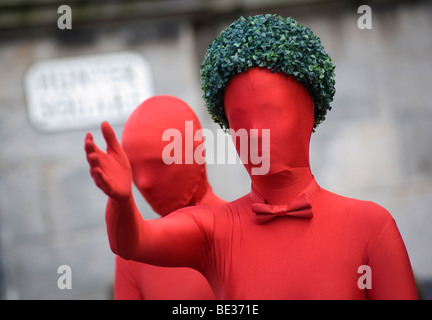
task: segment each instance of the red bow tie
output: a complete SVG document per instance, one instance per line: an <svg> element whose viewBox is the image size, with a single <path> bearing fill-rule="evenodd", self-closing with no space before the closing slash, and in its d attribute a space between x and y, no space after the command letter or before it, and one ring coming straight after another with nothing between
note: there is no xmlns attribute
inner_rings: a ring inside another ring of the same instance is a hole
<svg viewBox="0 0 432 320"><path fill-rule="evenodd" d="M263 224L274 218L281 216L287 216L305 218L312 218L313 214L312 207L308 199L308 195L310 196L313 191L315 191L315 188L311 189L309 186L304 192L287 204L277 205L266 204L264 200L257 194L256 194L252 188L251 194L252 200L252 209L256 214L256 219L259 224Z"/></svg>

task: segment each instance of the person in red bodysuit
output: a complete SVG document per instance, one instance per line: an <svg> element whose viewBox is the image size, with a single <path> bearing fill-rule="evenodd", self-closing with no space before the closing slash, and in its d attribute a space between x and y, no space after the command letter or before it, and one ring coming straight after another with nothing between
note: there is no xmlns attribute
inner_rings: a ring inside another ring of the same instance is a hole
<svg viewBox="0 0 432 320"><path fill-rule="evenodd" d="M184 102L177 98L170 96L155 96L145 101L137 107L128 119L124 126L122 136L122 146L129 160L135 185L155 212L162 216L183 207L192 205L215 206L227 203L215 195L207 179L205 164L198 164L194 161L190 164L176 164L168 165L164 163L162 158L163 150L168 142L161 140L165 130L178 130L184 138L181 143L185 144L185 123L190 122L193 128L191 139L201 128L199 121L192 109ZM165 268L116 257L114 292L114 299L179 300L215 299L207 280L198 272L190 268ZM199 145L200 141L191 141L194 152ZM89 134L88 139L93 140ZM160 178L165 175L165 179Z"/></svg>
<svg viewBox="0 0 432 320"><path fill-rule="evenodd" d="M251 193L221 207L191 207L180 209L160 219L143 220L127 187L130 183L126 168L121 172L112 172L117 178L113 184L101 173L100 177L101 185L109 196L106 218L109 240L113 252L125 258L157 265L193 267L208 279L217 299L417 299L416 286L406 249L393 219L386 210L374 203L347 198L334 194L319 187L310 170L308 148L314 121L313 103L306 89L291 77L259 68L252 68L232 78L226 90L225 109L231 128L271 128L270 171L264 176L251 176ZM308 207L301 202L306 199L313 210L301 217L278 215L293 202L300 203L299 208ZM369 266L371 271L371 290L357 284L362 274L357 271L361 266ZM114 134L106 123L103 130L109 148L116 150L119 159L122 151L116 143ZM276 212L273 219L263 223L257 220L267 212ZM249 163L244 165L249 173L253 165ZM111 171L111 166L105 166L103 171ZM90 151L94 147L91 143L86 149ZM272 112L262 112L263 107ZM102 167L96 166L91 169L96 170Z"/></svg>
<svg viewBox="0 0 432 320"><path fill-rule="evenodd" d="M106 159L91 163L91 170L101 188L109 197L106 215L107 229L111 249L124 258L164 266L186 266L198 270L207 278L217 299L418 299L413 273L405 247L394 220L386 210L373 202L357 200L337 195L320 187L311 172L309 162L309 144L314 125L315 115L314 102L308 89L291 75L272 71L268 68L252 67L233 76L223 93L224 109L230 128L234 130L244 129L249 133L258 128L258 136L266 129L270 129L270 146L259 144L262 153L270 163L269 170L265 175L254 175L252 169L255 165L250 161L243 162L251 178L251 193L220 207L189 207L180 209L160 219L144 221L135 205L130 189L131 179L123 151L120 147L110 126L106 122L102 127L108 147L108 154L92 152L97 147L90 141L85 144L89 157ZM361 284L366 275L366 286ZM239 153L240 145L236 144Z"/></svg>

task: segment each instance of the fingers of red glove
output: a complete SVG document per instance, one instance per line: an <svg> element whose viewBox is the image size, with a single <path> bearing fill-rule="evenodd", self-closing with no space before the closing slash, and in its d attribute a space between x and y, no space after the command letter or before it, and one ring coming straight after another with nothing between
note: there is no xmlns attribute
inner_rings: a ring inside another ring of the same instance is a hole
<svg viewBox="0 0 432 320"><path fill-rule="evenodd" d="M110 124L106 121L105 121L101 123L101 127L102 133L107 144L107 150L109 153L112 149L112 151L116 152L121 148L120 144L117 139L114 131Z"/></svg>
<svg viewBox="0 0 432 320"><path fill-rule="evenodd" d="M87 133L87 134L85 138L85 143L84 148L87 154L91 152L93 152L96 150L94 149L95 145L93 139L93 135L92 137L91 133Z"/></svg>
<svg viewBox="0 0 432 320"><path fill-rule="evenodd" d="M87 160L90 165L90 173L95 183L104 193L113 198L119 200L128 199L131 195L131 190L132 174L128 158L118 141L112 128L108 122L103 122L101 126L102 132L107 145L107 153L100 150L94 142L91 134L87 133L85 140L85 150L87 154Z"/></svg>
<svg viewBox="0 0 432 320"><path fill-rule="evenodd" d="M100 163L99 156L96 152L92 152L92 153L87 154L87 159L91 167L95 167L100 166Z"/></svg>
<svg viewBox="0 0 432 320"><path fill-rule="evenodd" d="M102 152L96 145L93 140L93 138L91 134L89 133L87 133L85 140L85 149L87 156L87 160L91 154L97 154Z"/></svg>
<svg viewBox="0 0 432 320"><path fill-rule="evenodd" d="M126 154L121 145L117 139L115 133L110 124L105 120L101 125L101 130L107 145L107 154L112 155L124 168L124 169L128 171L127 174L130 174L130 169L131 171L129 160Z"/></svg>
<svg viewBox="0 0 432 320"><path fill-rule="evenodd" d="M85 148L87 160L90 166L90 168L99 167L101 166L100 160L100 156L102 156L103 152L96 146L90 133L88 133L85 140ZM92 176L94 179L93 175Z"/></svg>
<svg viewBox="0 0 432 320"><path fill-rule="evenodd" d="M104 154L96 145L93 140L92 134L87 133L85 140L85 148L87 160L90 166L90 173L96 185L103 191L108 195L108 187L106 183L106 179L104 177L103 171L101 167L100 161L100 157Z"/></svg>
<svg viewBox="0 0 432 320"><path fill-rule="evenodd" d="M102 169L99 167L95 167L97 168L92 168L90 171L92 177L95 182L95 183L103 192L109 196L111 195L111 190L110 185L107 180L107 178L104 173Z"/></svg>

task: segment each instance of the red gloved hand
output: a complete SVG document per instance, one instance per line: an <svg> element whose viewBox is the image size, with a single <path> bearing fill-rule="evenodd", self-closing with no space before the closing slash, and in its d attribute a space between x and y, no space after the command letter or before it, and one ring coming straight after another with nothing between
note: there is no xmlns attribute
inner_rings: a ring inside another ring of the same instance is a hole
<svg viewBox="0 0 432 320"><path fill-rule="evenodd" d="M117 200L125 200L129 199L132 193L132 173L130 164L127 156L117 139L114 131L108 122L103 122L101 125L101 129L105 140L107 144L107 154L99 149L94 142L91 134L87 133L85 140L85 150L87 154L87 159L90 165L90 173L98 187L111 198Z"/></svg>

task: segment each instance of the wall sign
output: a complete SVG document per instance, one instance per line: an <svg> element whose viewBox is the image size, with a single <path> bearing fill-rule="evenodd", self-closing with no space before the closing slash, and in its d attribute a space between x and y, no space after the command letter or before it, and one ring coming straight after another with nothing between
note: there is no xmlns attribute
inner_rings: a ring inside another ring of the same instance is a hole
<svg viewBox="0 0 432 320"><path fill-rule="evenodd" d="M142 55L132 52L118 53L76 57L37 62L31 66L25 76L24 82L27 100L28 117L33 126L41 131L56 132L73 129L83 129L96 126L105 120L109 121L113 124L125 121L132 111L143 101L153 95L153 89L151 72L149 64Z"/></svg>

